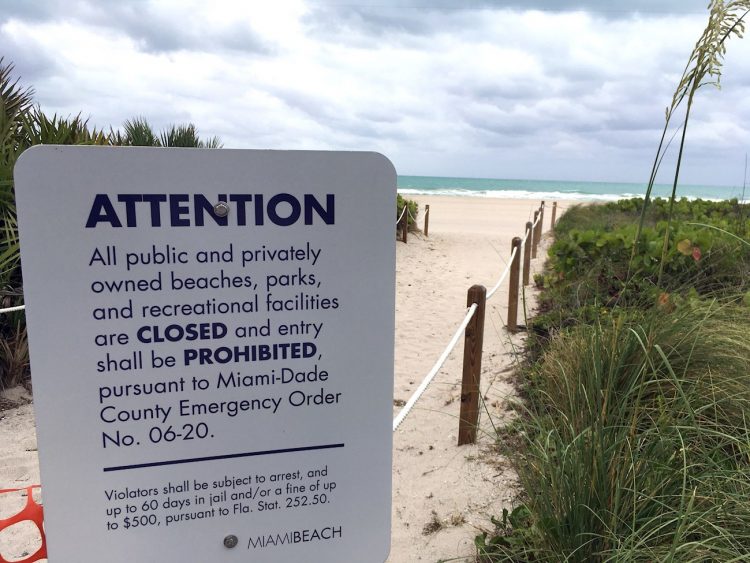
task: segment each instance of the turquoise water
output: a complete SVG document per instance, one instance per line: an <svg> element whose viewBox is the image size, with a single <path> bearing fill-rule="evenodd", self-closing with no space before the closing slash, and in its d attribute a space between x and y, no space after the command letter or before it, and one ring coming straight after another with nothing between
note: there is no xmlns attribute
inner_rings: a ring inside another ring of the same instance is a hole
<svg viewBox="0 0 750 563"><path fill-rule="evenodd" d="M498 198L537 199L557 200L561 199L587 201L612 201L624 198L643 197L646 189L646 184L625 183L552 181L462 178L419 176L398 176L398 191L403 195L413 194L434 195L453 195ZM742 187L685 185L680 185L677 192L678 197L698 198L716 200L742 198ZM652 197L668 197L671 193L671 185L656 185L652 193Z"/></svg>

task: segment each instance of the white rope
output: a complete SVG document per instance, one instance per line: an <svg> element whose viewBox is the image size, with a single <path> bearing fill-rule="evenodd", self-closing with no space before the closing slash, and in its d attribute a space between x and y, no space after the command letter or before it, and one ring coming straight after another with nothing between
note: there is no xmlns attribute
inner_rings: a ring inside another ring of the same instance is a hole
<svg viewBox="0 0 750 563"><path fill-rule="evenodd" d="M486 296L486 300L489 300L499 288L503 282L510 271L511 266L518 250L518 247L515 247L512 252L509 260L507 264L505 269L501 275L500 278L493 288L488 292Z"/></svg>
<svg viewBox="0 0 750 563"><path fill-rule="evenodd" d="M393 420L393 432L397 429L409 413L414 405L421 396L445 362L469 323L477 308L477 304L472 304L469 308L465 317L448 345L430 371L399 413Z"/></svg>
<svg viewBox="0 0 750 563"><path fill-rule="evenodd" d="M486 294L486 300L489 300L497 291L509 272L517 251L523 251L525 247L526 243L530 236L533 236L533 230L541 218L541 214L538 214L536 221L532 224L532 230L526 229L520 246L513 249L509 260L500 278L493 288Z"/></svg>
<svg viewBox="0 0 750 563"><path fill-rule="evenodd" d="M393 421L393 431L395 432L432 381L445 362L457 343L477 309L477 304L472 304L467 311L466 315L450 342L430 371L398 414ZM499 288L509 273L512 264L519 250L523 250L527 241L533 234L533 230L541 219L541 212L545 204L541 204L538 216L531 229L526 228L521 244L512 251L509 261L495 286L486 294L486 301L490 299ZM397 223L399 223L403 217L404 212L408 210L406 204ZM409 217L416 222L416 220L409 210Z"/></svg>
<svg viewBox="0 0 750 563"><path fill-rule="evenodd" d="M397 225L400 224L401 221L408 208L407 204L406 206L405 204L401 214L397 221Z"/></svg>
<svg viewBox="0 0 750 563"><path fill-rule="evenodd" d="M542 214L540 212L537 216L537 218L534 222L532 226L532 227L536 227L536 226L541 219L542 218Z"/></svg>
<svg viewBox="0 0 750 563"><path fill-rule="evenodd" d="M16 311L24 310L25 309L25 305L20 305L22 306L18 306L2 309L0 309L0 314L4 313L8 313Z"/></svg>
<svg viewBox="0 0 750 563"><path fill-rule="evenodd" d="M524 234L520 248L520 249L524 251L527 240L529 240L530 235L532 231L531 230L527 228Z"/></svg>
<svg viewBox="0 0 750 563"><path fill-rule="evenodd" d="M411 219L415 224L417 220L416 219L411 213L409 209L408 214ZM408 207L407 208L408 210Z"/></svg>

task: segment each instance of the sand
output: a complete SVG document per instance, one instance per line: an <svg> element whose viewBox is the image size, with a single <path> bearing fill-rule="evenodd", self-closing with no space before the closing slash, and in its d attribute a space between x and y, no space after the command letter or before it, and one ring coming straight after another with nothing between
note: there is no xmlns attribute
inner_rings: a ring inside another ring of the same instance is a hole
<svg viewBox="0 0 750 563"><path fill-rule="evenodd" d="M481 389L484 398L477 445L457 447L463 344L462 340L410 415L394 435L392 552L389 561L395 563L448 559L474 561L473 537L492 528L490 517L512 507L517 491L515 474L494 451L493 425L502 426L510 416L508 404L516 398L508 379L524 334L511 335L505 330L508 297L507 280L486 305ZM395 401L407 400L437 359L465 314L468 288L476 283L491 289L508 263L513 237L522 235L540 201L447 197L415 197L421 209L430 204L429 237L412 236L397 246L397 280ZM541 248L532 264L532 272L540 270L546 253ZM533 309L533 291L529 285L527 296L529 312ZM545 230L549 229L551 208L548 204L544 221ZM570 203L558 203L558 216ZM523 313L519 313L519 324L523 324Z"/></svg>
<svg viewBox="0 0 750 563"><path fill-rule="evenodd" d="M463 341L458 345L419 402L394 435L392 548L388 562L437 561L445 559L472 560L474 536L493 527L488 518L512 507L517 488L514 474L493 451L493 428L508 421L508 403L516 398L507 378L515 360L514 349L523 342L523 333L511 336L505 329L507 298L507 281L487 304L482 373L483 408L477 445L457 447L457 438ZM410 235L407 244L397 243L396 353L393 414L398 414L400 402L408 400L446 346L466 312L466 292L473 283L492 288L505 267L513 236L521 236L539 201L417 196L421 211L426 203L431 207L429 237L420 234ZM22 487L40 482L31 404L0 412L0 488ZM0 535L0 553L16 558L35 549L33 535L27 529ZM9 516L22 500L0 496L0 518ZM532 263L532 272L541 268L544 251ZM543 226L549 228L551 209L548 205ZM558 214L570 203L560 202ZM529 290L530 308L534 292ZM417 224L423 225L421 212Z"/></svg>

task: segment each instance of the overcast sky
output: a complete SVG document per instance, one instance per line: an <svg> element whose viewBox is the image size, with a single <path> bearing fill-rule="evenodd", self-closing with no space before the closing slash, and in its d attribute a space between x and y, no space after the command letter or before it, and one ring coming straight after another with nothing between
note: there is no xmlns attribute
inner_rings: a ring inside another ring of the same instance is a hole
<svg viewBox="0 0 750 563"><path fill-rule="evenodd" d="M194 122L203 137L218 135L228 148L377 150L391 158L400 174L417 175L644 182L647 178L667 107L691 50L707 22L706 0L527 0L507 1L411 0L270 0L245 2L225 0L0 0L0 55L14 63L23 83L36 89L35 99L46 113L86 115L98 127L120 126L125 119L144 115L157 129L171 123ZM683 180L692 183L741 185L745 154L750 148L750 40L733 39L728 45L721 92L709 87L700 92L690 124Z"/></svg>

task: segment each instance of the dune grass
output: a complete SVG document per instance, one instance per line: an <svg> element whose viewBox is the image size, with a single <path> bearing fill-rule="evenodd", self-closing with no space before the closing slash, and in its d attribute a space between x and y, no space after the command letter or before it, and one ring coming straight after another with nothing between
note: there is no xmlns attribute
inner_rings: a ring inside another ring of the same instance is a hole
<svg viewBox="0 0 750 563"><path fill-rule="evenodd" d="M519 510L525 517L513 523L498 521L495 533L477 538L481 561L741 561L750 558L750 432L747 418L750 408L750 320L748 309L737 302L691 301L673 312L632 310L568 329L557 336L528 371L528 397L516 429L523 438L521 451L508 452L525 491Z"/></svg>

